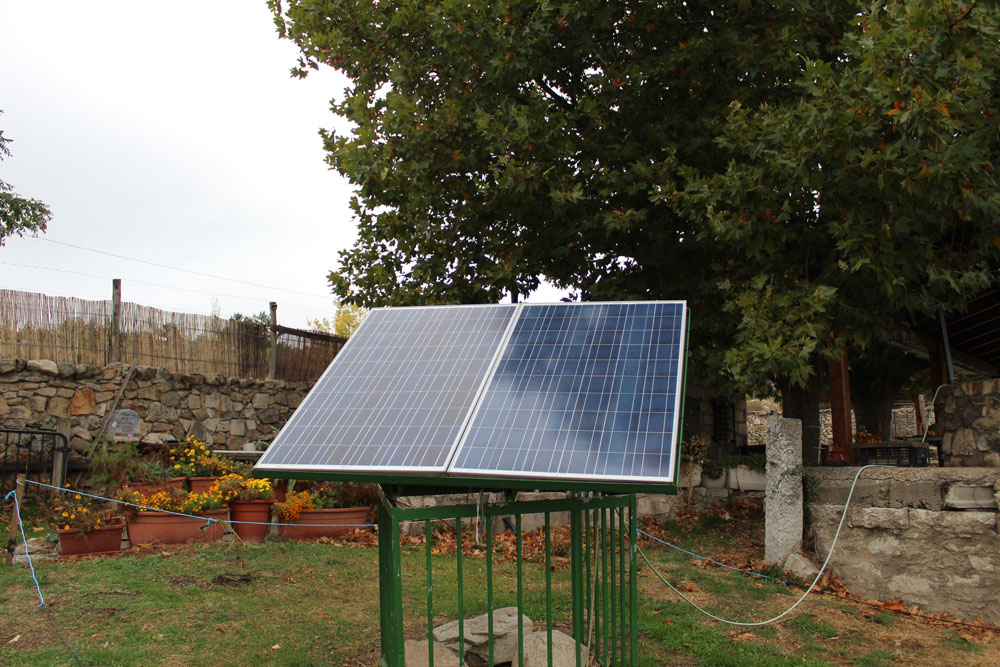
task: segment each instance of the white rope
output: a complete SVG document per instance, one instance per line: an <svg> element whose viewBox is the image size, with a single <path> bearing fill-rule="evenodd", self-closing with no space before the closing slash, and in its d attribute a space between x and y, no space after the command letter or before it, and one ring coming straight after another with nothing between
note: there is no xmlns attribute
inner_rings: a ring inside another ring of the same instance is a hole
<svg viewBox="0 0 1000 667"><path fill-rule="evenodd" d="M686 602L704 615L717 621L732 625L744 627L754 627L767 625L777 622L793 611L808 595L818 583L831 559L849 508L852 496L861 473L868 468L879 467L890 467L873 464L859 468L855 476L848 495L842 515L835 534L828 554L819 571L809 587L793 605L780 614L768 620L755 622L745 622L729 620L713 614L704 609L687 597L680 591L668 582L663 576L653 565L642 551L636 547L643 559L661 581Z"/></svg>

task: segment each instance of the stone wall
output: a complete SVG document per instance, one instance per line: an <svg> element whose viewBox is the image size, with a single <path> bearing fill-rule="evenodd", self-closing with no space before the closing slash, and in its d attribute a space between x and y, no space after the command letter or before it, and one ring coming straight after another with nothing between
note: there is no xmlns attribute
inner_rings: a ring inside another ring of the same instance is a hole
<svg viewBox="0 0 1000 667"><path fill-rule="evenodd" d="M936 430L942 434L941 456L945 466L987 466L1000 467L1000 379L994 379L949 385L940 390L939 403L944 405Z"/></svg>
<svg viewBox="0 0 1000 667"><path fill-rule="evenodd" d="M1000 470L993 468L878 468L865 470L859 480L831 563L834 573L854 592L868 598L884 600L898 599L932 612L949 612L961 618L1000 622L1000 606L996 601L996 591L1000 590L1000 535L998 531L998 503L1000 499ZM827 556L856 468L816 468L817 481L809 483L807 498L808 534L814 540L817 561Z"/></svg>
<svg viewBox="0 0 1000 667"><path fill-rule="evenodd" d="M171 373L165 369L139 366L129 382L117 407L134 410L141 417L140 434L142 442L152 443L183 439L189 435L220 448L238 448L246 442L261 439L269 441L297 407L312 384L307 382L257 381L212 375ZM100 435L101 424L119 391L128 371L128 365L119 363L101 367L86 365L58 364L52 361L0 359L0 427L11 429L37 429L56 430L67 425L71 434L70 447L81 452Z"/></svg>

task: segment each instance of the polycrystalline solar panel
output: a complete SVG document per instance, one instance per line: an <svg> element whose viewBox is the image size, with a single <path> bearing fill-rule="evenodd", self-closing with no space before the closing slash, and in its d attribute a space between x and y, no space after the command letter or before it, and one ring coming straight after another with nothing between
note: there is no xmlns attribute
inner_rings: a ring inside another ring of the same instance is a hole
<svg viewBox="0 0 1000 667"><path fill-rule="evenodd" d="M259 468L279 470L336 470L414 472L442 472L509 326L515 305L390 308L373 310L307 396L257 464Z"/></svg>
<svg viewBox="0 0 1000 667"><path fill-rule="evenodd" d="M525 305L448 472L470 475L673 482L683 368L686 318L684 302L637 302Z"/></svg>

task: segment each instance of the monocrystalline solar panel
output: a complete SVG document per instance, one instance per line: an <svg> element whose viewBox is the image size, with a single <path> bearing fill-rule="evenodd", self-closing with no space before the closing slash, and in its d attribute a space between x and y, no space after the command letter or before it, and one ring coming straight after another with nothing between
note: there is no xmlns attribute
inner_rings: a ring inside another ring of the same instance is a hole
<svg viewBox="0 0 1000 667"><path fill-rule="evenodd" d="M525 305L448 471L468 475L644 481L669 481L673 479L683 369L681 364L686 321L683 303L640 302Z"/></svg>
<svg viewBox="0 0 1000 667"><path fill-rule="evenodd" d="M372 311L316 384L257 464L260 469L333 470L417 472L442 472L511 321L516 306L488 306L387 308Z"/></svg>
<svg viewBox="0 0 1000 667"><path fill-rule="evenodd" d="M676 459L687 316L685 302L622 302L390 308L372 310L259 461L257 469L283 471L364 472L593 481L673 482Z"/></svg>

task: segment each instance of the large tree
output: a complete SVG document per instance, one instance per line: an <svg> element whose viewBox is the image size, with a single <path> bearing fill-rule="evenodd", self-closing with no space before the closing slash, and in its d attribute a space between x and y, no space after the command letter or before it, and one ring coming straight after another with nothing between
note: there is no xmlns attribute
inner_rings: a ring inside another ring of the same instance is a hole
<svg viewBox="0 0 1000 667"><path fill-rule="evenodd" d="M23 236L24 232L35 232L44 231L52 214L45 204L36 200L18 195L8 183L0 179L0 246L4 245L6 238L13 235ZM4 131L0 130L0 161L11 155L7 144L11 142L9 138L2 136Z"/></svg>
<svg viewBox="0 0 1000 667"><path fill-rule="evenodd" d="M349 135L324 134L330 164L355 182L359 241L342 255L332 283L340 299L364 305L488 301L534 289L541 274L587 298L689 298L697 310L694 336L703 360L746 389L775 381L789 390L809 384L824 355L836 355L847 342L866 346L914 312L957 303L984 283L983 239L996 230L994 173L995 13L927 0L867 8L852 2L734 0L716 3L584 2L354 2L331 0L271 0L280 32L301 47L300 76L321 65L339 68L352 82L332 107L355 125ZM911 64L938 59L937 69ZM974 166L977 170L967 183L961 174Z"/></svg>

